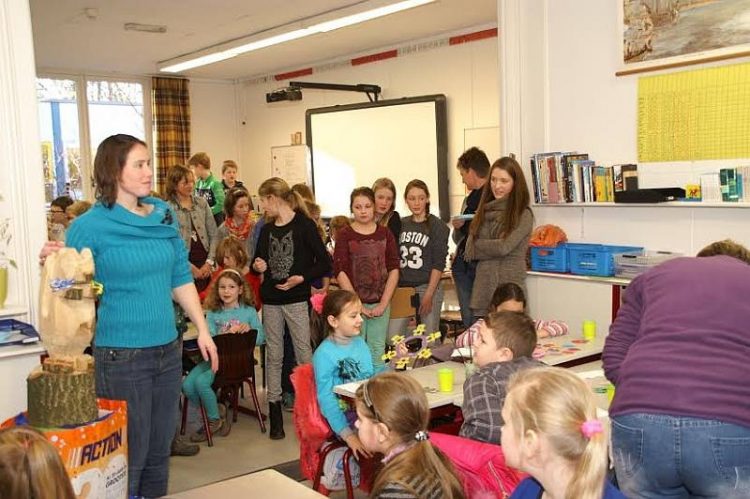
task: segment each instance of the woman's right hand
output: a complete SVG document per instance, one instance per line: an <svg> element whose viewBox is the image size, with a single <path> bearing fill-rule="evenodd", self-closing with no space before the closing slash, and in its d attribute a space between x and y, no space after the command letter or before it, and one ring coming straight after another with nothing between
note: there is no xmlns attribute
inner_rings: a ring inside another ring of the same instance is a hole
<svg viewBox="0 0 750 499"><path fill-rule="evenodd" d="M365 448L361 441L356 434L353 433L344 438L347 445L351 450L357 460L364 456L368 458L372 456Z"/></svg>
<svg viewBox="0 0 750 499"><path fill-rule="evenodd" d="M259 258L255 258L253 262L253 268L256 272L260 273L264 273L267 269L267 264L264 259Z"/></svg>
<svg viewBox="0 0 750 499"><path fill-rule="evenodd" d="M47 241L41 250L39 256L39 264L44 265L47 257L52 254L55 253L65 246L64 242L60 241Z"/></svg>

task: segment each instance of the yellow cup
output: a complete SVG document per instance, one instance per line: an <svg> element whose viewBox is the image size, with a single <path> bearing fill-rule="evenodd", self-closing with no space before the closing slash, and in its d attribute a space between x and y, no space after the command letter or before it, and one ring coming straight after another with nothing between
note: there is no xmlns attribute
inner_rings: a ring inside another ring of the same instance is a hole
<svg viewBox="0 0 750 499"><path fill-rule="evenodd" d="M453 386L454 374L452 369L448 368L439 368L438 371L438 383L439 391L444 392L453 392Z"/></svg>
<svg viewBox="0 0 750 499"><path fill-rule="evenodd" d="M606 388L606 392L608 403L612 404L611 403L614 397L615 393L615 386L611 384L608 384Z"/></svg>
<svg viewBox="0 0 750 499"><path fill-rule="evenodd" d="M595 339L596 335L596 322L592 320L585 320L582 325L583 337L586 340L591 340Z"/></svg>

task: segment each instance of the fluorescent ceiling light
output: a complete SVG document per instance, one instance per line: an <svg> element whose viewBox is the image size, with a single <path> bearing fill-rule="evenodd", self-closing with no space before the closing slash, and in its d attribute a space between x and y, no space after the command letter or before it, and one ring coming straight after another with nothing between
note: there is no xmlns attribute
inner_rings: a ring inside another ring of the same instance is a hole
<svg viewBox="0 0 750 499"><path fill-rule="evenodd" d="M432 2L435 0L406 0L397 3L336 19L311 26L310 29L319 32L326 32L388 15L394 13L412 8Z"/></svg>
<svg viewBox="0 0 750 499"><path fill-rule="evenodd" d="M335 19L314 24L306 28L297 29L257 40L238 46L226 49L189 59L160 68L161 72L175 73L225 60L241 54L294 40L317 33L322 33L374 19L436 1L434 0L405 0L403 1Z"/></svg>

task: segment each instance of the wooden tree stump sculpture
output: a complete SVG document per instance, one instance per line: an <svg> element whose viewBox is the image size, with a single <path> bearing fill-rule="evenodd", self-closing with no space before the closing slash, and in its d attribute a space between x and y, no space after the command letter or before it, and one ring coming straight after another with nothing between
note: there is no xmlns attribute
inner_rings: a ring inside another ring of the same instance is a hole
<svg viewBox="0 0 750 499"><path fill-rule="evenodd" d="M39 329L41 338L49 355L42 365L34 369L27 379L28 415L30 424L39 427L55 427L87 423L97 418L98 414L96 399L93 357L83 354L86 347L90 345L94 330L96 288L93 284L94 265L91 251L85 248L80 254L73 248L64 248L47 258L42 274L40 296L40 316Z"/></svg>

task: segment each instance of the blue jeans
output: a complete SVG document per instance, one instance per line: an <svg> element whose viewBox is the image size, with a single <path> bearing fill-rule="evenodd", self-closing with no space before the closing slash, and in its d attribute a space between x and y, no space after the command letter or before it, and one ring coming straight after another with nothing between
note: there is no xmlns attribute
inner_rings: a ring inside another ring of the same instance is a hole
<svg viewBox="0 0 750 499"><path fill-rule="evenodd" d="M640 498L689 498L693 497L730 499L750 498L750 428L713 420L650 414L631 414L612 418L612 441L616 475L621 490L627 497Z"/></svg>
<svg viewBox="0 0 750 499"><path fill-rule="evenodd" d="M182 349L181 340L177 339L169 344L147 348L128 348L94 347L97 397L126 401L128 425L128 460L129 494L147 497L159 497L167 494L170 449L171 441L175 433L181 380L181 359Z"/></svg>
<svg viewBox="0 0 750 499"><path fill-rule="evenodd" d="M465 327L470 327L473 323L473 315L470 306L472 290L475 279L476 267L476 262L468 262L463 259L463 253L456 255L451 268L454 283L459 304L462 321Z"/></svg>

